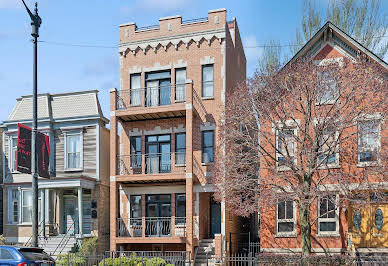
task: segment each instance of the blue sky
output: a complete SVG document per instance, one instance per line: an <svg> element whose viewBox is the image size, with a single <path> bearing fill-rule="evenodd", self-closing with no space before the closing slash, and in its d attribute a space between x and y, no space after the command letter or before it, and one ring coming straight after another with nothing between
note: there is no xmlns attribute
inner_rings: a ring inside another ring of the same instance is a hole
<svg viewBox="0 0 388 266"><path fill-rule="evenodd" d="M40 32L40 41L46 41L87 45L114 46L118 44L118 32L120 24L134 21L139 26L158 24L158 18L178 14L182 15L183 19L206 17L209 10L223 7L227 8L229 19L236 17L239 25L241 35L245 46L255 46L264 44L271 39L279 40L283 44L291 43L295 35L295 29L300 25L302 0L256 0L224 1L214 0L210 1L198 0L47 0L38 0L39 6L39 12L43 21ZM108 117L109 103L109 88L119 86L119 75L118 50L114 48L87 48L56 45L47 43L39 43L39 72L38 87L39 93L54 93L83 90L96 89L100 91L99 96L104 113ZM28 16L23 8L20 0L0 0L0 88L3 93L0 99L0 121L6 120L19 96L31 94L32 90L32 46L30 33L31 29ZM247 69L249 75L254 72L257 60L261 53L261 48L251 48L245 50L248 62ZM326 6L327 0L319 0L319 5ZM32 8L34 0L26 0L27 4ZM384 2L384 9L388 9L388 5Z"/></svg>

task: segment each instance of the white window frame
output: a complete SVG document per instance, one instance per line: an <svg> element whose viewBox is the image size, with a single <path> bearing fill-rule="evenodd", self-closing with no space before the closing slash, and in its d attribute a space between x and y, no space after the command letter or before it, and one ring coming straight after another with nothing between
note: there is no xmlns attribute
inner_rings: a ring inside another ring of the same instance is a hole
<svg viewBox="0 0 388 266"><path fill-rule="evenodd" d="M275 227L276 237L295 237L297 236L296 231L296 204L294 200L292 200L293 204L293 219L279 219L278 216L278 204L281 202L288 201L292 201L290 200L284 199L286 200L278 200L276 203L276 220ZM292 222L293 224L293 231L289 232L279 232L278 229L278 223L280 222Z"/></svg>
<svg viewBox="0 0 388 266"><path fill-rule="evenodd" d="M18 173L17 169L15 169L14 168L14 160L16 164L16 157L14 158L13 151L13 145L16 140L16 146L17 144L18 137L15 135L10 135L9 138L9 157L8 167L12 174L13 173ZM17 156L17 150L15 155L16 156ZM17 164L16 167L17 168Z"/></svg>
<svg viewBox="0 0 388 266"><path fill-rule="evenodd" d="M380 164L380 160L381 140L381 124L382 122L379 116L378 117L377 115L370 118L362 119L357 122L357 167L360 167L375 166ZM372 161L360 162L360 154L362 150L361 148L361 144L360 123L369 122L370 122L373 121L377 122L377 159L376 161Z"/></svg>
<svg viewBox="0 0 388 266"><path fill-rule="evenodd" d="M336 83L335 85L335 91L333 93L333 98L328 100L322 101L322 98L318 99L316 99L316 105L330 105L335 104L335 103L338 99L340 96L339 88L338 87ZM321 77L325 72L321 72L317 74ZM321 96L323 96L322 94Z"/></svg>
<svg viewBox="0 0 388 266"><path fill-rule="evenodd" d="M290 167L289 167L285 165L279 165L279 158L282 157L278 151L279 133L280 131L285 130L293 130L294 134L294 136L297 136L298 132L298 130L296 126L292 126L290 127L286 127L278 128L276 129L275 140L275 147L276 159L276 163L277 169L281 171L286 170L290 170ZM297 141L293 140L294 144L294 152L293 150L294 158L294 165L297 166Z"/></svg>
<svg viewBox="0 0 388 266"><path fill-rule="evenodd" d="M320 236L335 236L335 237L339 236L339 195L334 193L332 194L323 196L319 196L317 202L317 218L318 216L317 223L317 235ZM333 218L321 218L320 215L320 202L323 197L331 196L335 194L335 217ZM320 231L320 222L335 222L336 224L336 231Z"/></svg>
<svg viewBox="0 0 388 266"><path fill-rule="evenodd" d="M202 64L201 67L201 95L202 99L214 99L214 95L215 93L214 88L215 90L214 79L214 73L215 69L214 67L214 63L210 63L208 64ZM212 67L213 77L211 81L204 81L204 69L208 67ZM211 95L204 95L205 93L204 88L204 84L208 82L212 82L212 91Z"/></svg>
<svg viewBox="0 0 388 266"><path fill-rule="evenodd" d="M339 159L339 145L338 140L339 134L338 130L335 130L334 135L335 133L335 140L337 141L337 145L336 145L334 153L335 155L335 162L331 163L324 163L319 167L320 169L325 168L337 168L340 166ZM324 152L320 152L318 150L318 153L317 164L321 163L319 161L319 155L321 153L326 153L323 151Z"/></svg>
<svg viewBox="0 0 388 266"><path fill-rule="evenodd" d="M21 189L20 190L20 202L19 206L20 210L20 221L19 223L24 225L28 225L32 224L32 216L31 218L31 222L24 222L23 212L23 208L26 207L23 205L24 199L24 192L31 192L32 195L32 189L27 189L23 188ZM32 206L26 206L31 208L31 213L32 211Z"/></svg>
<svg viewBox="0 0 388 266"><path fill-rule="evenodd" d="M64 132L64 170L67 171L82 171L84 168L83 161L83 132L81 131L71 131L69 132ZM67 143L67 137L70 136L77 136L79 135L80 137L80 143L81 147L80 152L80 168L69 168L68 166L68 162Z"/></svg>
<svg viewBox="0 0 388 266"><path fill-rule="evenodd" d="M20 189L16 188L8 188L8 224L10 224L14 225L19 224L21 220L20 203L21 196L20 191ZM18 206L17 210L18 214L17 221L14 221L14 202L17 202ZM16 191L16 198L13 198L12 195L13 191Z"/></svg>

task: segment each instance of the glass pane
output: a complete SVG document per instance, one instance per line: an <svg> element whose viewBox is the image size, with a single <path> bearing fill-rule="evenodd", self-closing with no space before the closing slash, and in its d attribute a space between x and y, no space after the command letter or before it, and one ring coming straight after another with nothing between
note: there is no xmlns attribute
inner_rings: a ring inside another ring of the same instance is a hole
<svg viewBox="0 0 388 266"><path fill-rule="evenodd" d="M148 213L148 217L158 217L157 208L157 204L148 204L147 208L149 209L147 209Z"/></svg>
<svg viewBox="0 0 388 266"><path fill-rule="evenodd" d="M205 148L203 149L202 160L203 158L203 163L206 163L213 162L214 158L213 157L213 148L211 147L209 148Z"/></svg>
<svg viewBox="0 0 388 266"><path fill-rule="evenodd" d="M0 259L3 260L13 260L15 259L10 251L9 251L5 249L0 249Z"/></svg>
<svg viewBox="0 0 388 266"><path fill-rule="evenodd" d="M179 133L181 134L176 134L176 149L185 149L186 147L186 134L184 133Z"/></svg>
<svg viewBox="0 0 388 266"><path fill-rule="evenodd" d="M157 140L157 136L147 136L147 142L156 142Z"/></svg>
<svg viewBox="0 0 388 266"><path fill-rule="evenodd" d="M23 191L23 206L32 206L32 191Z"/></svg>
<svg viewBox="0 0 388 266"><path fill-rule="evenodd" d="M170 141L170 135L160 135L162 136L158 136L158 141L160 142L164 141L162 142L166 141Z"/></svg>
<svg viewBox="0 0 388 266"><path fill-rule="evenodd" d="M160 81L160 105L168 105L170 104L171 96L171 89L170 80L164 80Z"/></svg>
<svg viewBox="0 0 388 266"><path fill-rule="evenodd" d="M130 196L131 210L131 218L141 218L141 196Z"/></svg>
<svg viewBox="0 0 388 266"><path fill-rule="evenodd" d="M131 88L130 92L131 98L131 105L136 106L141 105L141 78L140 74L135 74L137 75L131 75Z"/></svg>
<svg viewBox="0 0 388 266"><path fill-rule="evenodd" d="M22 210L23 223L30 223L32 219L31 220L32 216L32 209L31 211L32 206L28 207L23 207Z"/></svg>
<svg viewBox="0 0 388 266"><path fill-rule="evenodd" d="M176 84L185 84L186 80L186 69L177 69L176 72Z"/></svg>
<svg viewBox="0 0 388 266"><path fill-rule="evenodd" d="M159 202L160 201L166 201L170 202L171 200L171 196L166 194L167 195L158 195Z"/></svg>
<svg viewBox="0 0 388 266"><path fill-rule="evenodd" d="M293 201L287 201L286 204L286 219L293 219Z"/></svg>
<svg viewBox="0 0 388 266"><path fill-rule="evenodd" d="M162 204L161 209L161 217L170 217L171 215L171 208L170 204Z"/></svg>
<svg viewBox="0 0 388 266"><path fill-rule="evenodd" d="M183 193L183 195L176 195L176 212L175 216L178 217L186 217L186 197Z"/></svg>
<svg viewBox="0 0 388 266"><path fill-rule="evenodd" d="M202 71L202 96L205 97L212 97L213 95L213 65L208 65L210 66L203 66Z"/></svg>
<svg viewBox="0 0 388 266"><path fill-rule="evenodd" d="M335 207L336 209L335 203L336 197L334 196L330 196L328 199L328 213L327 217L330 218L335 218Z"/></svg>
<svg viewBox="0 0 388 266"><path fill-rule="evenodd" d="M206 131L204 132L203 133L203 141L204 147L212 147L213 145L213 131Z"/></svg>
<svg viewBox="0 0 388 266"><path fill-rule="evenodd" d="M209 81L213 81L213 65L206 65L208 66L203 66L203 81L205 82Z"/></svg>
<svg viewBox="0 0 388 266"><path fill-rule="evenodd" d="M278 232L292 232L294 228L294 223L292 222L279 222L278 225Z"/></svg>
<svg viewBox="0 0 388 266"><path fill-rule="evenodd" d="M159 71L161 72L156 72L146 73L146 80L155 80L164 79L168 79L172 76L171 75L170 71Z"/></svg>
<svg viewBox="0 0 388 266"><path fill-rule="evenodd" d="M327 204L327 197L324 197L320 199L320 217L323 218L327 218L327 210L328 212L327 206L328 202Z"/></svg>
<svg viewBox="0 0 388 266"><path fill-rule="evenodd" d="M336 231L336 222L321 222L319 223L320 229L320 231L327 232L332 231Z"/></svg>
<svg viewBox="0 0 388 266"><path fill-rule="evenodd" d="M285 202L279 202L278 205L278 219L285 219Z"/></svg>
<svg viewBox="0 0 388 266"><path fill-rule="evenodd" d="M147 81L146 99L146 106L155 106L159 105L159 81L149 81L148 83Z"/></svg>

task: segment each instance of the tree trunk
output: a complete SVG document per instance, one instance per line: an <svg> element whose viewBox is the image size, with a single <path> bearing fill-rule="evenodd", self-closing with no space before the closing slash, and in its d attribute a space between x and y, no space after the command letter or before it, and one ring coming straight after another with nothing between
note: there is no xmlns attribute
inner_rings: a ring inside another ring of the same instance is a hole
<svg viewBox="0 0 388 266"><path fill-rule="evenodd" d="M310 213L310 206L311 205L307 204L304 206L300 206L299 209L299 219L301 231L302 243L302 256L310 255L311 253L311 234Z"/></svg>

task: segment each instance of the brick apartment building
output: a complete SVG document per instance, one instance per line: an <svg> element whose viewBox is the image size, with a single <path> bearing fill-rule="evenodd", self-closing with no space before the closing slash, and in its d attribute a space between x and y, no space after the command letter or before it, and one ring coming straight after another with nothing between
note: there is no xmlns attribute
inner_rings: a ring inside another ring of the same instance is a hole
<svg viewBox="0 0 388 266"><path fill-rule="evenodd" d="M67 253L75 245L77 240L95 236L99 238L98 245L99 252L109 249L109 131L105 126L109 122L103 115L99 103L97 91L86 91L56 94L38 94L38 131L48 135L50 139L50 178L39 178L38 184L39 192L39 210L40 236L44 235L44 227L46 239L40 238L39 243L48 253L52 252L56 255L60 253ZM4 193L3 207L4 235L8 243L27 244L31 240L32 228L31 222L32 214L32 202L31 175L18 172L16 164L18 129L18 122L31 127L32 119L32 95L19 97L13 110L6 121L0 124L4 134L2 140L2 166Z"/></svg>
<svg viewBox="0 0 388 266"><path fill-rule="evenodd" d="M231 215L224 203L218 203L213 200L214 187L211 181L214 150L217 145L218 123L225 106L225 92L246 78L246 61L236 20L227 21L226 9L208 11L208 17L184 21L181 16L162 17L157 25L140 28L134 23L120 25L120 44L121 90L111 89L111 171L110 184L111 250L190 251L193 257L194 246L213 246L216 254L228 252L230 242L229 236L240 231L242 226L240 218Z"/></svg>
<svg viewBox="0 0 388 266"><path fill-rule="evenodd" d="M338 253L345 252L351 242L359 252L387 252L388 244L388 198L388 190L387 183L382 183L382 197L377 200L375 194L366 189L365 193L371 192L365 198L368 204L362 205L357 205L356 200L347 202L346 207L337 207L336 203L341 194L338 184L326 184L331 193L327 196L320 197L312 205L310 220L316 220L311 229L312 253ZM262 252L287 253L301 252L301 231L297 218L299 214L295 203L291 200L279 200L276 207L271 208L266 207L261 210L261 224L260 239ZM362 54L366 55L369 59L381 65L382 69L388 72L388 64L382 60L334 25L328 22L316 33L296 55L293 59L306 55L310 55L316 64L339 63L345 58L353 59ZM379 154L371 156L378 150L382 151L388 147L381 147L382 140L388 136L386 114L383 115L386 110L376 110L376 115L371 114L368 120L357 121L357 125L350 129L356 135L357 148L353 150L354 162L351 162L352 171L361 171L364 167L373 166L378 162ZM346 161L342 166L340 158L336 158L325 166L337 171L345 171ZM261 180L265 181L270 174L266 167L266 161L261 157ZM280 132L275 133L275 129L264 128L263 131L273 132L273 139L279 139ZM372 123L372 128L367 131L363 130L365 123ZM297 134L297 129L290 127L287 134ZM363 148L361 144L368 140L367 148ZM340 156L338 152L332 155ZM296 150L291 154L297 154Z"/></svg>

